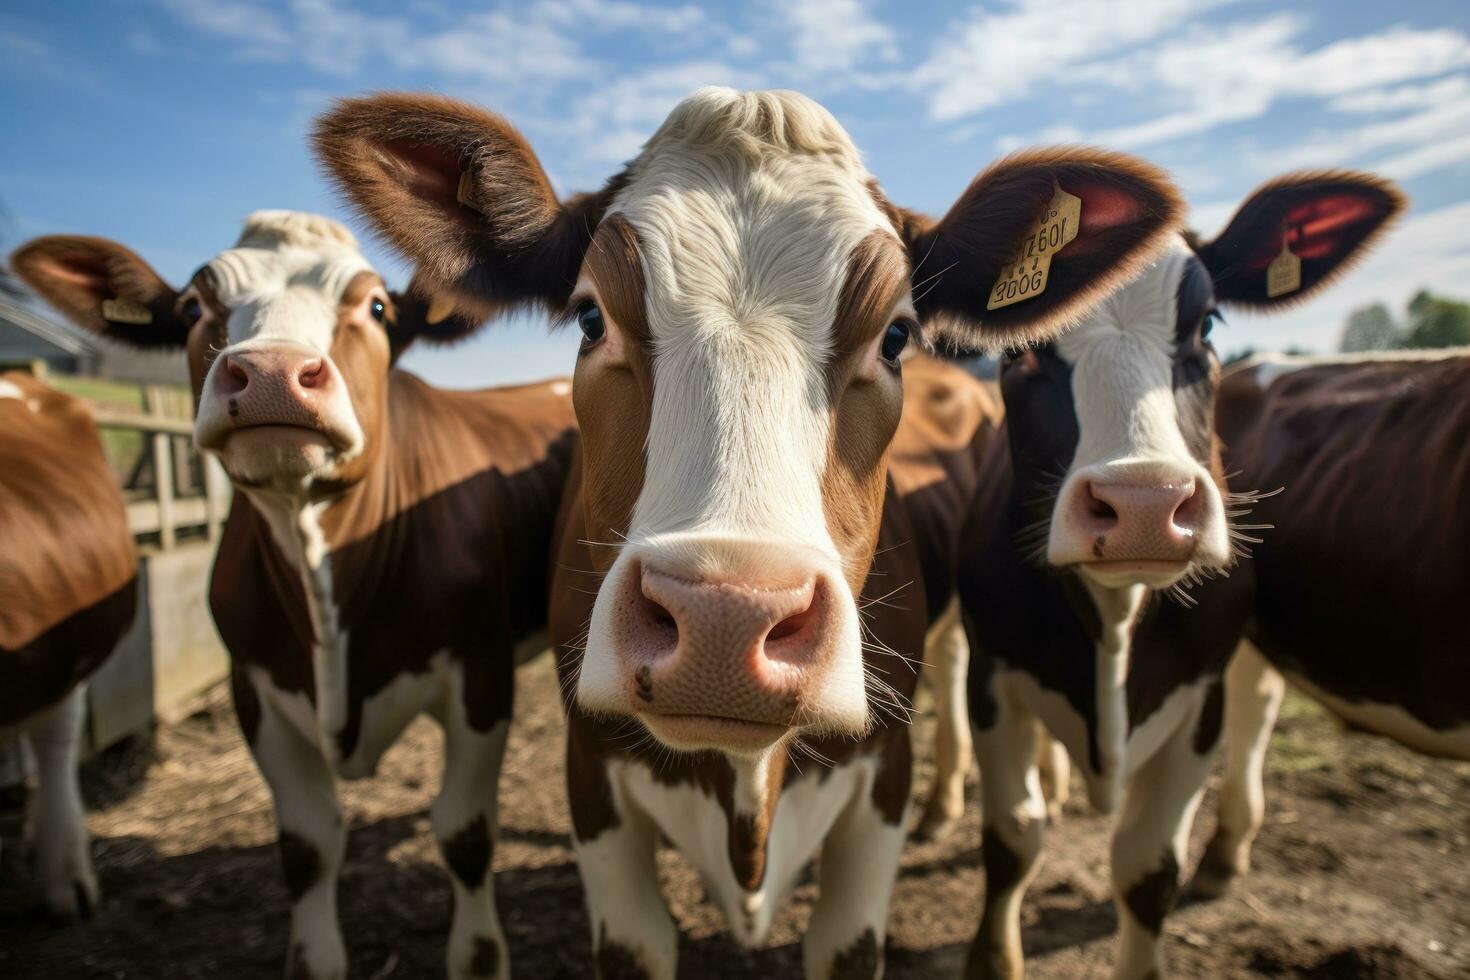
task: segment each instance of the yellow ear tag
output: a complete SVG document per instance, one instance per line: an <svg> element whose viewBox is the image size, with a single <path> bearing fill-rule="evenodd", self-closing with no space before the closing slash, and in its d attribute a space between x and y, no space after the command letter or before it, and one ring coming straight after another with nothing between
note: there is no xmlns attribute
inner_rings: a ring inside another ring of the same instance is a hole
<svg viewBox="0 0 1470 980"><path fill-rule="evenodd" d="M1050 266L1054 255L1077 237L1080 223L1081 199L1055 186L1054 195L1038 222L1021 242L1002 270L990 293L987 310L999 309L1041 294L1047 286Z"/></svg>
<svg viewBox="0 0 1470 980"><path fill-rule="evenodd" d="M1301 285L1301 259L1289 250L1285 234L1283 234L1282 252L1267 267L1267 298L1275 298L1298 290Z"/></svg>
<svg viewBox="0 0 1470 980"><path fill-rule="evenodd" d="M447 319L454 311L454 305L452 301L436 295L431 299L426 316L426 320L429 325L435 325Z"/></svg>
<svg viewBox="0 0 1470 980"><path fill-rule="evenodd" d="M106 320L119 323L139 325L152 323L153 319L151 311L145 306L133 300L125 298L112 298L103 300L101 307L102 315Z"/></svg>
<svg viewBox="0 0 1470 980"><path fill-rule="evenodd" d="M474 182L471 169L467 169L461 171L456 197L458 203L473 210L479 211L472 198L474 187Z"/></svg>

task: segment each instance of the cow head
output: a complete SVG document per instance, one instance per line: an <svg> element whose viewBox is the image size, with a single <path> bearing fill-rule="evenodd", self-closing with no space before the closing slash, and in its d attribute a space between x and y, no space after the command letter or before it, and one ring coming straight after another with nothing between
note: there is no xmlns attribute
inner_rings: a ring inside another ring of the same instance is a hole
<svg viewBox="0 0 1470 980"><path fill-rule="evenodd" d="M1034 518L1045 532L1045 558L1053 566L1075 568L1098 587L1167 587L1227 568L1234 561L1230 507L1214 427L1214 400L1221 369L1210 339L1223 303L1264 311L1304 300L1359 257L1403 207L1403 198L1389 182L1364 174L1327 172L1286 175L1256 190L1217 239L1200 243L1180 236L1140 276L1100 303L1074 330L1053 341L1010 356L1003 365L1002 384L1021 495L1036 502ZM1299 262L1295 281L1286 267Z"/></svg>
<svg viewBox="0 0 1470 980"><path fill-rule="evenodd" d="M575 696L586 711L638 717L661 743L675 748L759 752L792 731L860 733L870 724L857 602L872 559L884 499L886 450L902 409L900 352L922 326L942 320L955 336L994 344L1045 339L1141 264L1169 230L1178 209L1172 188L1158 171L1132 158L1086 150L1020 154L984 171L937 224L893 206L881 194L842 127L821 107L796 93L709 89L681 102L634 160L598 193L559 199L523 137L496 115L440 97L387 95L343 102L317 123L317 150L352 202L460 308L482 315L533 303L563 314L583 335L574 375L574 403L584 435L583 510L600 577ZM1049 202L1058 183L1084 200L1080 238L1056 262L1045 294L987 314L986 298L1012 251Z"/></svg>
<svg viewBox="0 0 1470 980"><path fill-rule="evenodd" d="M79 325L113 339L141 347L181 349L187 355L196 404L195 440L200 449L217 454L235 485L309 498L324 496L359 479L382 446L386 431L388 371L393 358L421 331L446 335L466 326L459 318L430 327L424 301L389 293L346 229L327 218L295 212L261 211L250 216L237 243L202 266L182 291L174 290L135 253L116 242L91 237L57 236L36 239L16 250L11 264L24 281Z"/></svg>

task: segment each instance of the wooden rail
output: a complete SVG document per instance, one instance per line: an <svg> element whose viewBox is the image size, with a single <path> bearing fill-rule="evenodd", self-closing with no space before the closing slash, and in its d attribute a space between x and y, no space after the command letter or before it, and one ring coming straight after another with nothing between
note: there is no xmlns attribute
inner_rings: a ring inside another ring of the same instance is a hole
<svg viewBox="0 0 1470 980"><path fill-rule="evenodd" d="M148 437L150 448L149 462L153 476L151 494L147 499L129 501L127 507L130 526L135 538L147 539L157 534L157 547L166 551L176 547L181 532L200 530L213 542L228 510L231 487L216 459L210 456L200 457L192 443L194 427L191 420L166 414L167 391L157 385L145 388L145 413L94 405L94 414L99 427L116 430L136 431ZM201 487L189 487L180 493L179 478L192 473L196 459L203 478Z"/></svg>

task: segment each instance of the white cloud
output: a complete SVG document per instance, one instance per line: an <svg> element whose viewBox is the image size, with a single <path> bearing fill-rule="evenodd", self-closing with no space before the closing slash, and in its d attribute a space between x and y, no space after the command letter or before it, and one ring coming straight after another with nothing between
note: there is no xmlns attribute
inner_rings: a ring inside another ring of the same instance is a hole
<svg viewBox="0 0 1470 980"><path fill-rule="evenodd" d="M1470 132L1470 100L1458 100L1404 116L1349 128L1324 129L1297 140L1290 149L1274 150L1254 162L1259 169L1285 169L1338 166L1348 162L1371 160L1375 154L1405 146L1433 150L1439 143L1460 144Z"/></svg>
<svg viewBox="0 0 1470 980"><path fill-rule="evenodd" d="M928 94L930 116L937 120L953 120L1036 94L1043 87L1068 84L1074 67L1161 36L1207 8L1229 0L1132 0L1124 11L1114 4L1085 0L1012 0L1007 11L995 13L976 7L954 21L914 75L915 83Z"/></svg>
<svg viewBox="0 0 1470 980"><path fill-rule="evenodd" d="M706 85L752 86L757 83L751 73L718 61L693 61L656 67L627 75L582 97L577 102L567 131L582 141L582 153L588 160L613 163L621 162L633 156L677 103L696 89Z"/></svg>
<svg viewBox="0 0 1470 980"><path fill-rule="evenodd" d="M861 62L868 57L890 62L898 56L898 50L893 30L874 16L862 0L769 0L778 16L790 30L797 68L804 73L817 74L836 72L843 73L862 67Z"/></svg>
<svg viewBox="0 0 1470 980"><path fill-rule="evenodd" d="M1454 75L1439 81L1424 85L1407 85L1391 88L1381 88L1337 97L1328 104L1334 111L1360 113L1378 113L1440 105L1470 97L1470 78L1464 75Z"/></svg>
<svg viewBox="0 0 1470 980"><path fill-rule="evenodd" d="M1470 299L1470 201L1450 205L1407 219L1388 234L1386 241L1359 266L1304 305L1277 316L1229 315L1228 333L1216 340L1224 351L1250 346L1262 349L1278 349L1293 345L1321 351L1335 351L1346 316L1356 308L1382 301L1399 313L1409 298L1422 287Z"/></svg>
<svg viewBox="0 0 1470 980"><path fill-rule="evenodd" d="M532 14L562 27L575 30L606 31L633 29L668 35L684 35L706 24L705 13L693 4L676 7L652 6L618 0L542 0L532 8Z"/></svg>

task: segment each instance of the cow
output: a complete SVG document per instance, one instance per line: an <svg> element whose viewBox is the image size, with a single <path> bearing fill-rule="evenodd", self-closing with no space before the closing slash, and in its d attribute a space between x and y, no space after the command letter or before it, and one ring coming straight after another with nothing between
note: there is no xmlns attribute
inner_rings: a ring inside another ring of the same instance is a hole
<svg viewBox="0 0 1470 980"><path fill-rule="evenodd" d="M62 919L88 918L98 903L99 891L92 863L77 770L85 714L87 678L108 658L133 622L137 597L137 558L121 492L87 404L20 372L0 374L0 526L4 547L0 551L0 734L20 733L29 741L38 765L38 796L33 820L36 866L47 909Z"/></svg>
<svg viewBox="0 0 1470 980"><path fill-rule="evenodd" d="M1079 148L1015 154L981 173L939 222L892 205L863 166L850 137L825 109L798 93L703 88L679 103L630 164L596 192L559 198L526 140L502 117L440 96L387 94L342 102L316 124L317 151L349 199L451 307L479 316L531 306L557 311L581 331L572 394L583 438L561 514L550 619L568 713L567 773L574 841L601 976L673 977L678 933L660 895L654 852L663 837L690 857L741 944L758 945L801 869L820 850L820 893L803 944L808 976L875 976L882 973L886 910L905 834L911 756L904 711L926 623L921 572L884 460L902 408L901 350L921 331L1001 344L1046 338L1127 277L1170 235L1180 207L1168 179L1136 158ZM1061 240L1037 241L1060 190L1081 202L1077 238L1027 284L1042 295L1017 306L1018 268Z"/></svg>
<svg viewBox="0 0 1470 980"><path fill-rule="evenodd" d="M1226 763L1215 834L1195 876L1196 888L1218 895L1249 868L1250 849L1264 816L1262 777L1267 742L1284 692L1284 677L1355 728L1384 735L1429 755L1470 760L1470 664L1465 655L1470 619L1464 600L1470 567L1470 520L1462 506L1470 491L1470 351L1463 349L1318 357L1258 356L1230 371L1222 382L1215 416L1228 468L1248 485L1282 490L1258 505L1257 515L1275 527L1253 550L1258 591L1246 637L1227 672Z"/></svg>
<svg viewBox="0 0 1470 980"><path fill-rule="evenodd" d="M1080 325L1055 340L1009 352L1000 375L1007 438L993 440L961 539L957 589L971 656L968 704L982 776L984 907L966 968L973 977L1021 976L1020 904L1041 852L1047 813L1036 768L1047 732L1065 747L1097 809L1118 814L1111 847L1111 876L1120 925L1114 975L1131 979L1162 974L1158 937L1175 895L1189 830L1223 722L1223 672L1251 613L1253 566L1236 561L1256 537L1240 520L1255 504L1261 484L1236 482L1248 491L1228 490L1212 412L1221 370L1210 339L1222 304L1263 312L1304 300L1359 256L1402 210L1403 198L1391 183L1366 174L1333 171L1288 174L1257 189L1214 241L1180 235L1141 275L1102 302Z"/></svg>
<svg viewBox="0 0 1470 980"><path fill-rule="evenodd" d="M195 443L220 460L236 491L220 540L209 592L211 611L231 658L231 686L242 732L274 798L280 856L292 908L286 972L292 977L343 978L347 965L335 898L346 836L335 780L367 777L408 722L427 711L445 732L443 782L429 819L451 877L455 900L446 961L450 977L506 975L508 955L490 881L498 776L510 718L515 650L545 636L549 548L560 494L569 472L575 427L566 380L473 392L437 390L394 364L414 340L457 340L477 325L410 292L390 293L345 227L320 215L262 210L249 216L235 245L205 263L182 290L173 289L129 248L97 237L46 237L21 246L12 260L15 271L75 323L136 346L182 351L188 362L196 406Z"/></svg>

